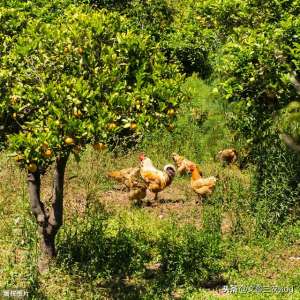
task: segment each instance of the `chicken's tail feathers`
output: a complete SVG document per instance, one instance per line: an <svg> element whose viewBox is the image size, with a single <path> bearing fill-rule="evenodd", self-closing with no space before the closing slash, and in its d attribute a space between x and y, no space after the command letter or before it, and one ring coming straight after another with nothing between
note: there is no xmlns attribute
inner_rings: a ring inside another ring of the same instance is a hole
<svg viewBox="0 0 300 300"><path fill-rule="evenodd" d="M173 159L179 156L176 152L173 152L171 155L171 156Z"/></svg>
<svg viewBox="0 0 300 300"><path fill-rule="evenodd" d="M107 175L110 179L111 178L118 179L122 177L120 172L118 171L111 171L113 172L108 172Z"/></svg>
<svg viewBox="0 0 300 300"><path fill-rule="evenodd" d="M184 157L174 152L173 152L171 156L174 162L177 163L178 163L184 160Z"/></svg>

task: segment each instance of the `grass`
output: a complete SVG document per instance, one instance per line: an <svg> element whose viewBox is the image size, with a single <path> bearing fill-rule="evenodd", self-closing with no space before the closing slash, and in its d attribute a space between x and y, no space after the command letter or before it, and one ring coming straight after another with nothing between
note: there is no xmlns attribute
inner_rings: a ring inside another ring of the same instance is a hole
<svg viewBox="0 0 300 300"><path fill-rule="evenodd" d="M0 288L5 289L23 288L29 291L31 299L176 299L260 299L300 299L299 272L300 224L286 223L276 235L268 238L256 231L255 217L252 213L251 192L252 166L241 170L235 166L225 167L214 159L216 153L224 147L232 146L232 136L225 125L224 114L226 110L212 93L211 88L195 77L187 79L185 87L191 91L191 102L184 104L179 114L176 127L172 133L166 131L154 133L138 148L117 157L107 152L96 153L89 147L82 155L82 161L76 162L72 157L67 166L64 208L64 224L57 237L59 254L56 262L51 267L51 272L41 275L37 273L38 242L35 222L30 212L25 175L3 152L0 157L0 233ZM189 189L189 176L176 177L174 183L160 195L162 201L153 207L134 208L128 201L125 192L116 189L116 185L105 176L107 171L137 165L140 151L147 153L159 168L171 161L171 152L178 152L199 163L205 176L218 175L219 180L213 195L201 206L195 204L195 194ZM264 286L295 287L292 294L268 294L256 293L223 295L222 284L244 286L260 285ZM51 169L43 178L42 199L50 199L51 174Z"/></svg>

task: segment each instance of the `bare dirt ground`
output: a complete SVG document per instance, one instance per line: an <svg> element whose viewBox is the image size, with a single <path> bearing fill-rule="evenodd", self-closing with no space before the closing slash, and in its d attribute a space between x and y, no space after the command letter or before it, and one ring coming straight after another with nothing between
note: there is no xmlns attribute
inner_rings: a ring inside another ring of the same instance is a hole
<svg viewBox="0 0 300 300"><path fill-rule="evenodd" d="M188 182L182 181L178 181L158 194L158 200L154 201L154 196L151 192L147 192L147 195L140 206L138 206L128 199L128 192L120 185L116 184L106 191L100 189L88 191L82 188L76 180L66 183L64 207L65 218L70 218L76 214L83 215L91 202L100 202L105 210L111 212L116 212L124 210L137 209L143 210L152 217L160 219L173 219L179 224L193 224L198 228L202 228L202 221L203 205L196 203L197 195L191 189ZM232 219L230 214L226 213L222 215L222 233L226 234L230 232L232 228ZM50 191L44 190L47 200L50 196Z"/></svg>
<svg viewBox="0 0 300 300"><path fill-rule="evenodd" d="M153 196L149 191L145 199L144 199L140 208L144 210L148 213L160 219L171 217L175 217L181 223L186 223L191 222L196 225L200 226L200 219L202 208L201 206L196 204L194 199L187 200L185 192L178 188L174 187L159 193L159 199L156 201L153 200ZM135 206L128 198L127 192L119 190L112 190L102 194L101 202L109 209L115 208L113 209L129 208Z"/></svg>

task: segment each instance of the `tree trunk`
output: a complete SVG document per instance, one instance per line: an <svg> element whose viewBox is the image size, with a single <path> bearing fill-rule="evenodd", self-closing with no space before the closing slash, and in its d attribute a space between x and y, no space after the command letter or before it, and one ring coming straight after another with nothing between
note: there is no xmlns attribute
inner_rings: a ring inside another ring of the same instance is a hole
<svg viewBox="0 0 300 300"><path fill-rule="evenodd" d="M40 272L45 271L48 267L50 261L56 256L55 237L63 222L63 199L64 177L65 169L68 158L68 154L63 157L57 157L56 161L53 185L53 194L50 211L47 212L43 203L40 199L40 187L41 183L40 178L40 173L38 172L28 174L28 186L32 212L36 218L38 225L38 230L41 238L40 245L42 255L39 264L39 268Z"/></svg>

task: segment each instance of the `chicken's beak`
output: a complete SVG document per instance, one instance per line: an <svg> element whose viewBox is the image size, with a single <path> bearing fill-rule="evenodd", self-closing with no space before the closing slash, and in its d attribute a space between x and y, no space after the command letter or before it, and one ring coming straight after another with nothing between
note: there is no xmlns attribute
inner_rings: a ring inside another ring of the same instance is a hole
<svg viewBox="0 0 300 300"><path fill-rule="evenodd" d="M195 167L196 166L192 165L188 168L189 173L192 173L194 171Z"/></svg>

